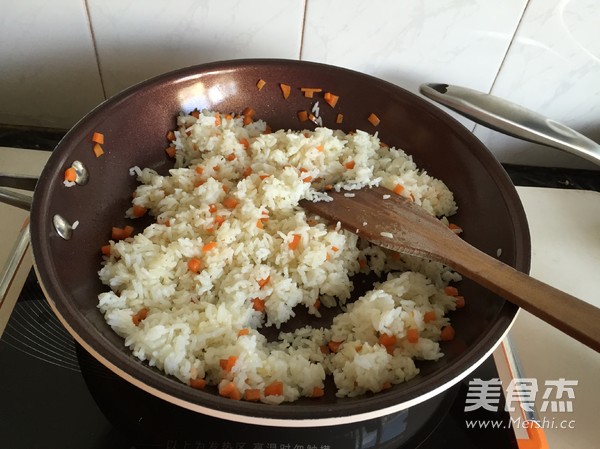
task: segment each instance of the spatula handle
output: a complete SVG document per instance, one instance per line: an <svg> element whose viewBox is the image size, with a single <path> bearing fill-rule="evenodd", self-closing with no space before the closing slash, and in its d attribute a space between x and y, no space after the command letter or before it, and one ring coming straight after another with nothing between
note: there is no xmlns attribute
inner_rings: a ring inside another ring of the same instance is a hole
<svg viewBox="0 0 600 449"><path fill-rule="evenodd" d="M600 353L600 310L590 304L527 275L509 266L473 247L464 243L453 249L455 253L448 265L470 278L506 299L524 309Z"/></svg>

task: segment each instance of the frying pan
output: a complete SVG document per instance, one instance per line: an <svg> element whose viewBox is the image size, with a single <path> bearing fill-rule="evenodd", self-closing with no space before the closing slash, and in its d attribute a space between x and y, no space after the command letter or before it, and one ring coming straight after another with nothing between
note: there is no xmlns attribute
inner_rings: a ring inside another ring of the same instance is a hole
<svg viewBox="0 0 600 449"><path fill-rule="evenodd" d="M164 74L128 89L101 104L79 121L65 136L53 152L36 185L31 210L31 239L37 276L50 305L66 329L95 358L123 379L158 397L185 408L222 419L270 426L309 427L345 424L385 416L432 398L464 378L489 356L508 331L519 309L466 279L459 288L468 299L468 306L450 315L457 337L441 346L445 356L437 362L417 362L421 374L410 381L380 393L352 398L336 398L332 386L320 400L304 399L276 406L220 398L216 389L196 390L136 359L107 324L96 306L98 294L105 290L97 275L101 260L99 248L110 239L111 226L132 225L138 233L148 222L124 219L124 211L129 207L136 180L129 173L130 166L149 167L165 174L174 162L165 155L165 133L175 127L176 114L196 108L239 113L249 105L274 129L312 129L316 124L298 121L297 111L310 109L319 99L323 125L348 132L357 129L379 134L382 141L407 151L426 172L445 181L454 193L460 212L452 219L464 229L464 238L480 249L525 272L529 271L530 243L525 214L513 184L492 154L462 125L435 106L398 86L355 71L321 64L287 60L239 60L195 66ZM67 188L63 183L63 173L75 161L81 162L89 174L88 183ZM335 109L325 104L322 97L306 98L299 89L313 86L340 96ZM90 138L95 131L105 134L104 155L95 157ZM68 240L60 236L55 225L59 215L67 225L79 222ZM292 94L284 100L278 83L292 85ZM374 112L381 120L378 126L372 125L367 118ZM267 82L260 91L255 85L260 78ZM343 114L343 123L336 124L337 113Z"/></svg>

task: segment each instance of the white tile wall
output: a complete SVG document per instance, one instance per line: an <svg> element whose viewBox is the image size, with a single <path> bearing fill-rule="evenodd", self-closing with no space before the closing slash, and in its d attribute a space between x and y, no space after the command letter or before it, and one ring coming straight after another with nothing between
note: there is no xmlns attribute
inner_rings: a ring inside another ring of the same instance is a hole
<svg viewBox="0 0 600 449"><path fill-rule="evenodd" d="M416 92L422 82L441 82L462 85L505 97L572 126L600 141L600 80L600 42L596 24L600 23L600 3L596 0L378 0L255 0L247 3L241 0L188 0L125 2L118 0L24 0L4 4L0 21L0 123L67 128L106 97L149 77L184 66L218 60L255 57L301 59L338 65L368 73ZM461 119L504 162L591 168L591 164L559 152L506 138Z"/></svg>
<svg viewBox="0 0 600 449"><path fill-rule="evenodd" d="M489 91L495 78L523 12L527 0L506 0L499 2L492 0L422 0L373 0L368 2L361 0L308 0L302 52L303 59L328 63L353 69L377 76L415 92L422 82L461 83L480 90Z"/></svg>
<svg viewBox="0 0 600 449"><path fill-rule="evenodd" d="M104 99L84 2L80 0L25 0L3 2L0 17L0 123L64 128L72 124L92 107Z"/></svg>
<svg viewBox="0 0 600 449"><path fill-rule="evenodd" d="M110 96L131 85L158 74L178 68L211 61L254 57L298 59L300 48L304 10L304 1L255 0L251 1L235 0L204 1L192 0L125 2L121 0L88 0L91 19L97 46L101 71L106 92Z"/></svg>
<svg viewBox="0 0 600 449"><path fill-rule="evenodd" d="M519 28L491 93L511 100L572 127L600 143L600 2L596 0L530 0ZM532 165L595 168L593 164L564 152L506 137L478 126L475 134L503 161Z"/></svg>

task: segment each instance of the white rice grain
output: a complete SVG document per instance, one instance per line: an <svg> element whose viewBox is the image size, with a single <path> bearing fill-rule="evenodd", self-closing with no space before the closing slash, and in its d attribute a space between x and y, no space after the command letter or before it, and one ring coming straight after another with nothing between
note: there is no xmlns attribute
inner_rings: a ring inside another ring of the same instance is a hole
<svg viewBox="0 0 600 449"><path fill-rule="evenodd" d="M185 383L201 378L211 385L232 385L243 395L247 389L259 389L261 402L272 404L293 401L325 386L325 377L334 377L338 396L351 396L380 391L388 385L406 381L419 374L414 359L436 360L442 356L438 343L441 328L450 322L444 314L455 307L453 299L444 293L444 286L460 277L439 264L408 256L399 259L342 229L339 222L333 226L307 214L298 204L301 199L331 201L331 197L320 192L327 184L351 198L355 189L377 185L392 189L400 183L415 202L436 216L445 217L457 212L453 196L445 185L417 168L411 157L399 149L380 145L378 137L359 130L352 134L320 127L312 131L296 132L281 130L265 134L266 124L259 119L244 127L241 117L225 118L217 126L214 112L202 111L197 118L183 113L177 118L175 166L165 177L148 168L131 167L128 173L140 182L126 216L133 219L133 205L147 209L156 221L131 238L111 243L110 255L105 256L99 277L109 290L99 295L98 308L135 356ZM320 307L339 307L343 310L329 328L307 326L268 342L261 332L263 327L278 327L294 317L299 307L318 317ZM359 272L390 273L387 280L351 304L345 305L353 290L352 276ZM283 382L283 396L265 396L264 388L274 382ZM397 341L392 348L384 347L378 337L383 333L395 334ZM415 327L419 330L419 343L407 343L405 330ZM325 355L321 348L338 341L339 350ZM425 324L423 315L433 309L438 319ZM343 163L353 159L355 167L347 171ZM393 238L393 234L383 232L382 237ZM320 114L317 102L312 112Z"/></svg>

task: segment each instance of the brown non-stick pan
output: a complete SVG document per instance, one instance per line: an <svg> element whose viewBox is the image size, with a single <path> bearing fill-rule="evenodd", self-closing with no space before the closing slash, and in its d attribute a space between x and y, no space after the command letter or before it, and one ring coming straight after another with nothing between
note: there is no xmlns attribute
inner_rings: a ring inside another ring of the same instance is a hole
<svg viewBox="0 0 600 449"><path fill-rule="evenodd" d="M165 152L167 131L174 128L178 112L205 108L223 112L242 112L248 105L275 130L315 128L314 123L298 121L297 111L310 109L319 99L323 125L349 131L359 129L378 134L383 141L411 153L418 166L446 182L455 195L460 212L452 219L463 228L466 241L522 271L529 270L530 240L524 212L515 188L497 160L467 129L435 106L404 89L365 74L321 64L283 60L241 60L190 67L150 79L107 100L78 122L56 147L36 186L31 212L31 232L35 266L40 283L54 311L72 336L99 361L123 378L158 397L197 412L235 421L276 426L321 426L355 422L393 413L429 399L462 379L488 357L510 328L518 308L466 279L459 288L469 300L466 308L451 314L457 338L441 344L445 356L437 362L418 362L419 376L378 394L340 399L332 393L320 399L304 399L276 406L221 398L214 389L196 390L136 359L107 324L97 308L98 294L105 289L97 277L101 262L100 247L109 241L112 226L133 225L137 233L147 223L123 218L137 181L128 171L133 166L150 167L164 173L174 164ZM88 183L67 188L63 183L64 171L79 160L89 173ZM319 88L340 96L335 108L328 107L318 92L312 99L304 97L301 87ZM56 215L68 224L79 223L67 241L56 232ZM90 140L94 131L105 134L104 155L95 157ZM291 85L291 95L284 100L279 83ZM367 120L372 112L381 119L377 127ZM256 87L259 78L267 82L261 90ZM343 114L343 123L336 124L337 114Z"/></svg>

